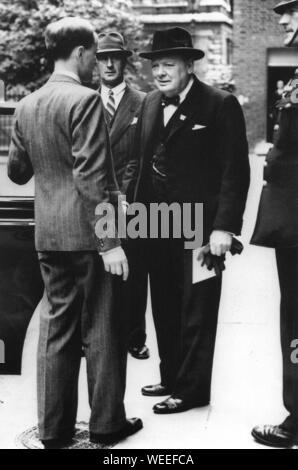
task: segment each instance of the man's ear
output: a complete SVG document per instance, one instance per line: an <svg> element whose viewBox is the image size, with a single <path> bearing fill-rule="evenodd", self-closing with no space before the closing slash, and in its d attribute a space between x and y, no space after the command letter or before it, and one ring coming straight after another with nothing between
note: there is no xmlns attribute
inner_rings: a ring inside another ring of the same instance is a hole
<svg viewBox="0 0 298 470"><path fill-rule="evenodd" d="M80 46L76 48L76 57L78 58L82 58L83 54L85 50L84 46Z"/></svg>
<svg viewBox="0 0 298 470"><path fill-rule="evenodd" d="M122 58L122 62L121 60L122 66L122 72L124 72L125 67L126 69L127 63L127 57Z"/></svg>
<svg viewBox="0 0 298 470"><path fill-rule="evenodd" d="M194 72L194 61L191 59L190 58L187 62L188 70L191 74L192 73Z"/></svg>

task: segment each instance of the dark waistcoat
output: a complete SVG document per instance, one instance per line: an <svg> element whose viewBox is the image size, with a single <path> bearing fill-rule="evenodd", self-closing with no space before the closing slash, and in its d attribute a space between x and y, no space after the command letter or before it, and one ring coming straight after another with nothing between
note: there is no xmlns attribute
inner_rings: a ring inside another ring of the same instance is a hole
<svg viewBox="0 0 298 470"><path fill-rule="evenodd" d="M165 127L164 122L164 108L160 106L160 110L156 124L155 137L156 138L155 145L155 149L154 153L152 157L152 162L158 170L162 173L167 176L168 170L168 160L169 156L168 147L166 141L169 134L171 130L172 125L177 113L177 110L169 121Z"/></svg>

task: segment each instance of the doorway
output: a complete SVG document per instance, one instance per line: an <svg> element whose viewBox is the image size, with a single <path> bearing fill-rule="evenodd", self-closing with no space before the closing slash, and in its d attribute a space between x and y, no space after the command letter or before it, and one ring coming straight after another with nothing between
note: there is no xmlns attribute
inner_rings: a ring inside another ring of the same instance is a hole
<svg viewBox="0 0 298 470"><path fill-rule="evenodd" d="M277 101L281 98L280 94L283 88L290 80L292 78L297 67L268 67L268 71L267 92L267 142L273 142L273 133L274 127L277 121L278 112L275 106Z"/></svg>
<svg viewBox="0 0 298 470"><path fill-rule="evenodd" d="M267 53L267 138L268 142L272 142L273 138L273 131L277 118L277 111L275 107L276 102L280 99L281 93L280 91L284 85L286 85L293 76L295 71L298 67L298 48L292 48L281 47L277 48L268 48Z"/></svg>

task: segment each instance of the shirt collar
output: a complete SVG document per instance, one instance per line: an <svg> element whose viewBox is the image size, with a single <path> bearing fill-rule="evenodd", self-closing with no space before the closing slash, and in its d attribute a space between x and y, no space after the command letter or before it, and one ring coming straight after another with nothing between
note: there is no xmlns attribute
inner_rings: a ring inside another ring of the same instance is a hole
<svg viewBox="0 0 298 470"><path fill-rule="evenodd" d="M120 94L125 91L126 86L126 82L124 81L115 87L111 89L107 87L103 84L102 85L102 92L107 95L108 95L110 90L112 90L115 97L116 96Z"/></svg>
<svg viewBox="0 0 298 470"><path fill-rule="evenodd" d="M73 79L81 84L81 81L79 77L76 73L70 71L64 70L62 71L53 72L55 73L53 74L60 75L61 75L69 77Z"/></svg>
<svg viewBox="0 0 298 470"><path fill-rule="evenodd" d="M186 97L190 90L194 82L194 78L192 76L191 79L190 79L188 84L184 90L180 93L179 92L180 99L180 103L182 103L186 98Z"/></svg>

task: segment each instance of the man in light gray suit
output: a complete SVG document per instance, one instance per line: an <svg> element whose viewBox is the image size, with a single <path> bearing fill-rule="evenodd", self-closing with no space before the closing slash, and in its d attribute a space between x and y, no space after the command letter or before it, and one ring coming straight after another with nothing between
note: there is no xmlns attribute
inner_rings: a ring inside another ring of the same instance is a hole
<svg viewBox="0 0 298 470"><path fill-rule="evenodd" d="M126 373L126 357L125 320L121 307L121 291L128 274L128 264L118 238L95 237L96 209L99 203L113 202L118 193L100 96L97 92L81 85L90 80L96 61L97 40L92 27L87 21L75 18L65 18L48 26L46 32L46 46L55 63L54 73L43 87L21 101L17 107L8 165L8 174L15 183L24 184L35 174L36 198L35 208L36 224L36 243L45 290L42 303L38 357L38 409L40 437L46 448L64 447L74 435L78 400L78 382L82 342L84 347L87 363L89 398L91 408L90 429L90 440L95 443L108 443L135 433L143 426L140 419L127 420L123 404Z"/></svg>

